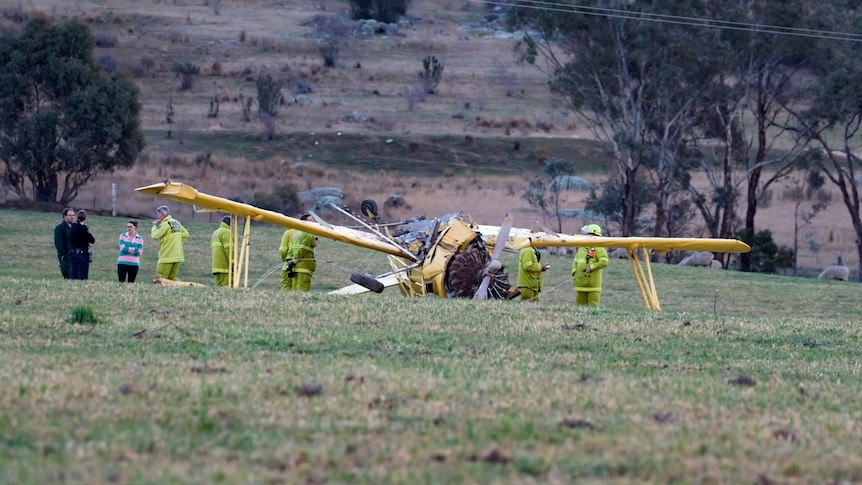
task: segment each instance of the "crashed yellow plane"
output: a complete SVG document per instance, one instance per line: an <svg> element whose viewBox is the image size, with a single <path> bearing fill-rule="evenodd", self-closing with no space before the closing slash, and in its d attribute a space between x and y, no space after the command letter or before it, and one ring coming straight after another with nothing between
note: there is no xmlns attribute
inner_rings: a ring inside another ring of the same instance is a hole
<svg viewBox="0 0 862 485"><path fill-rule="evenodd" d="M251 221L263 222L304 231L318 236L387 254L393 271L379 275L353 273L350 278L354 284L333 292L337 294L354 294L368 291L381 292L385 287L397 285L406 296L423 296L431 294L443 297L460 297L506 299L513 295L512 286L499 260L502 249L518 250L530 246L538 248L563 247L604 247L625 249L646 307L655 310L660 310L655 284L649 261L649 254L678 250L742 253L750 251L750 247L739 240L704 238L596 237L531 231L512 227L512 219L509 215L501 226L478 225L467 215L457 214L437 219L412 221L399 225L397 230L382 230L355 218L366 230L328 224L324 220L305 221L276 212L200 192L189 185L168 181L139 188L136 191L193 205L198 210L223 212L233 217L230 286L248 285L248 264ZM244 231L240 234L238 220L244 218Z"/></svg>

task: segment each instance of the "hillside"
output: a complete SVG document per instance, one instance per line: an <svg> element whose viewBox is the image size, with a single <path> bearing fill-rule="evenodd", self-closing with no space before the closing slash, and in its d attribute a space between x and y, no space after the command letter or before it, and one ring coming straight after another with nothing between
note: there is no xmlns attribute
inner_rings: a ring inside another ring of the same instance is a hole
<svg viewBox="0 0 862 485"><path fill-rule="evenodd" d="M466 0L417 0L412 3L409 20L385 29L358 29L340 49L334 68L325 68L318 46L319 31L314 25L340 25L346 21L347 3L339 0L275 2L260 0L230 2L171 0L33 0L3 9L4 26L15 28L15 19L39 11L58 18L80 18L90 25L98 44L95 55L103 64L132 74L140 88L148 147L136 169L99 178L75 202L93 210L110 208L111 183L118 186L117 208L121 213L148 214L155 201L135 195L132 188L169 178L185 181L205 191L243 198L285 183L301 189L338 185L350 202L370 197L381 201L394 194L402 196L408 205L392 212L393 218L420 213L431 215L462 210L483 221L495 221L512 211L521 225L530 225L538 216L520 196L525 185L547 157L562 157L575 162L581 175L594 182L606 177L607 152L571 116L549 98L545 76L536 68L516 64L513 52L515 40L501 29L499 17L483 3ZM833 204L801 233L800 264L813 269L832 263L839 254L850 267L856 267L853 237L843 205L833 193ZM286 100L272 124L243 120L244 101L256 95L255 76L266 71L283 82ZM772 230L779 244L792 245L792 209L777 192L771 205L758 213L760 227ZM446 66L434 95L421 94L419 76L424 56L435 56ZM181 81L171 69L175 63L191 63L201 68L190 89L181 90ZM581 209L586 193L569 194L566 206ZM572 220L563 229L572 232L585 222ZM208 116L214 108L217 99L218 116Z"/></svg>

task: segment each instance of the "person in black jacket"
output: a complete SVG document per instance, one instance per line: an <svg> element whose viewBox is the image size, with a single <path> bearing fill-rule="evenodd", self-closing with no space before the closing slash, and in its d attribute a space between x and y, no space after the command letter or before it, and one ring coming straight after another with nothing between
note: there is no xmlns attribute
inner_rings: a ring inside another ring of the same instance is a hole
<svg viewBox="0 0 862 485"><path fill-rule="evenodd" d="M69 239L71 226L75 219L75 211L71 208L65 208L63 211L63 220L54 228L54 242L61 273L64 279L70 279L70 252L71 248Z"/></svg>
<svg viewBox="0 0 862 485"><path fill-rule="evenodd" d="M87 213L83 210L79 210L77 214L77 221L71 226L70 235L71 256L70 257L70 279L87 280L89 272L89 250L91 245L95 243L95 239L84 222L87 220Z"/></svg>

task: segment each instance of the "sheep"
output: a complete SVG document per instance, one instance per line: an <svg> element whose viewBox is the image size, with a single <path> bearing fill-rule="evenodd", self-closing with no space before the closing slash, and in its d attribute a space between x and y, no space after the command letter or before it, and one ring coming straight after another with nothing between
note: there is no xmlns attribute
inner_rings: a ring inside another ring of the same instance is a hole
<svg viewBox="0 0 862 485"><path fill-rule="evenodd" d="M848 281L849 277L849 270L846 266L840 265L834 265L826 268L822 271L818 277L818 279L834 280L841 281Z"/></svg>
<svg viewBox="0 0 862 485"><path fill-rule="evenodd" d="M612 248L608 248L609 250L608 254L609 258L614 259L625 259L629 258L628 250L624 248L617 248L610 250ZM641 250L633 250L635 254L635 259L639 261L644 261L644 256Z"/></svg>
<svg viewBox="0 0 862 485"><path fill-rule="evenodd" d="M709 265L709 269L723 269L722 263L719 260L713 259Z"/></svg>
<svg viewBox="0 0 862 485"><path fill-rule="evenodd" d="M574 254L575 252L574 248L564 247L548 247L547 251L549 255L557 257L563 257Z"/></svg>
<svg viewBox="0 0 862 485"><path fill-rule="evenodd" d="M712 263L714 257L713 253L704 251L695 252L681 260L678 264L680 266L704 266L709 267Z"/></svg>

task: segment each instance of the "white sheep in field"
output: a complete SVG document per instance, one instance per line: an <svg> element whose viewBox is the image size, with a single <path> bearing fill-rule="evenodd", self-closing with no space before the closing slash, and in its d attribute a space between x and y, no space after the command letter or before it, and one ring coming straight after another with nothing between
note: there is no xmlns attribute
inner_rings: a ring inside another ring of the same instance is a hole
<svg viewBox="0 0 862 485"><path fill-rule="evenodd" d="M610 250L608 254L609 258L614 259L628 259L628 251L624 248L615 248L617 249ZM635 255L636 259L643 262L643 254L641 250L636 250Z"/></svg>
<svg viewBox="0 0 862 485"><path fill-rule="evenodd" d="M849 277L849 270L846 266L840 265L833 265L835 266L830 266L824 269L818 277L818 279L834 280L843 281L848 281Z"/></svg>
<svg viewBox="0 0 862 485"><path fill-rule="evenodd" d="M713 259L709 265L709 269L721 269L723 268L722 264L719 260Z"/></svg>
<svg viewBox="0 0 862 485"><path fill-rule="evenodd" d="M710 267L714 258L713 252L699 251L692 254L682 259L678 264L680 266L699 266Z"/></svg>
<svg viewBox="0 0 862 485"><path fill-rule="evenodd" d="M552 256L559 257L563 257L575 254L576 250L572 248L566 247L547 247L547 253Z"/></svg>

